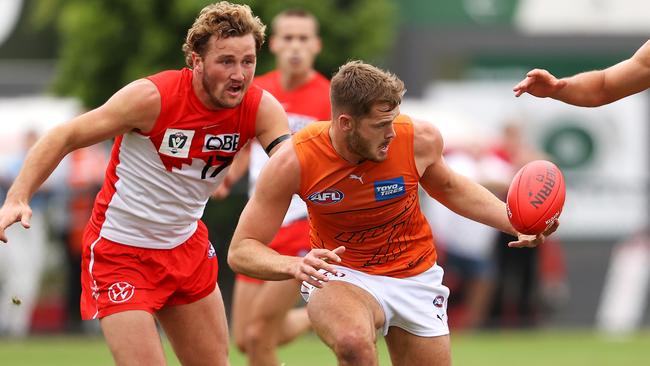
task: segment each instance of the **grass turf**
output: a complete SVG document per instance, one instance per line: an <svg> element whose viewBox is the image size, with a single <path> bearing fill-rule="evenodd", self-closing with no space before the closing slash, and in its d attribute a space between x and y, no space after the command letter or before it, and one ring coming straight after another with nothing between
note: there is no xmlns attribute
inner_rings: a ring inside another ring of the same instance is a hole
<svg viewBox="0 0 650 366"><path fill-rule="evenodd" d="M560 366L588 365L592 366L627 365L645 365L650 357L650 331L645 331L626 338L610 338L588 331L556 331L545 330L533 332L502 332L452 335L452 355L455 366L493 365ZM50 336L29 338L23 341L0 339L0 364L5 365L35 366L40 365L62 366L89 365L112 365L112 360L110 354L101 337L75 337ZM329 349L325 346L313 335L307 335L279 350L279 359L287 366L305 366L336 365L335 360ZM380 365L390 365L389 359L384 342L380 339L379 346ZM230 359L232 366L245 365L245 359L233 348ZM166 344L169 365L179 365L170 348Z"/></svg>

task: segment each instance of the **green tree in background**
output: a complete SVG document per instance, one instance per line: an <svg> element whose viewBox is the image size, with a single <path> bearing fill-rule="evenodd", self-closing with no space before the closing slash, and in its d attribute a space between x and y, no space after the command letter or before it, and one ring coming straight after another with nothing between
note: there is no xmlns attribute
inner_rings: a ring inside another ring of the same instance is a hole
<svg viewBox="0 0 650 366"><path fill-rule="evenodd" d="M100 105L117 90L132 80L166 69L176 69L184 66L184 58L181 49L187 30L202 7L215 1L190 0L37 0L31 11L31 18L36 24L49 25L53 23L59 34L59 50L57 68L53 89L56 94L78 97L87 108L94 108ZM393 41L397 9L393 0L252 0L239 2L249 4L254 12L268 25L275 14L284 9L298 7L312 11L320 21L324 48L317 64L319 71L329 76L348 59L359 59L381 63L384 54ZM273 60L265 46L258 60L258 74L270 70L273 66Z"/></svg>

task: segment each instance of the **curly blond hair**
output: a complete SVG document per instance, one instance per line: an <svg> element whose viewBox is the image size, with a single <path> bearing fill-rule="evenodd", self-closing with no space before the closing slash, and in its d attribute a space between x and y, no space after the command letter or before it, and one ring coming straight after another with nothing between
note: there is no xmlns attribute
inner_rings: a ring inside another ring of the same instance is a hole
<svg viewBox="0 0 650 366"><path fill-rule="evenodd" d="M265 31L266 27L257 16L254 16L249 6L234 4L226 1L222 1L204 7L194 22L193 26L188 31L185 42L182 47L185 57L186 64L192 68L192 51L203 56L209 39L212 35L216 35L220 38L237 37L252 34L255 40L257 50L259 51L265 40Z"/></svg>

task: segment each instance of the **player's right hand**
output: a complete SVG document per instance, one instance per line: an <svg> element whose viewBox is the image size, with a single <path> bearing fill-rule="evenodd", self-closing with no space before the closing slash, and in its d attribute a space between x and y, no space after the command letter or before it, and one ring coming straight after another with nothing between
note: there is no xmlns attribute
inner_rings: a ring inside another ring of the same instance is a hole
<svg viewBox="0 0 650 366"><path fill-rule="evenodd" d="M320 269L336 275L337 271L335 267L329 263L340 263L341 259L339 255L345 251L345 246L340 246L334 250L322 249L312 249L306 256L301 259L299 266L294 275L294 277L300 281L306 282L318 288L323 288L323 282L327 282L328 280L326 273L319 271Z"/></svg>
<svg viewBox="0 0 650 366"><path fill-rule="evenodd" d="M528 93L537 97L547 97L551 96L558 91L566 86L567 81L558 79L546 70L540 69L534 69L527 73L526 78L519 82L513 89L515 93L515 97L518 97L524 93Z"/></svg>
<svg viewBox="0 0 650 366"><path fill-rule="evenodd" d="M6 202L0 209L0 241L7 243L8 240L5 231L8 227L15 223L20 221L23 227L27 229L30 227L30 220L32 215L32 211L28 204Z"/></svg>

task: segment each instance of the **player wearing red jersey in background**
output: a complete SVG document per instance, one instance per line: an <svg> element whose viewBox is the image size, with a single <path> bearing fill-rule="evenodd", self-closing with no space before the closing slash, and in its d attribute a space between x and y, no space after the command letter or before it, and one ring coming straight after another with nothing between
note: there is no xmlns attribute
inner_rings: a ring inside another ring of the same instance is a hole
<svg viewBox="0 0 650 366"><path fill-rule="evenodd" d="M566 78L558 79L546 70L536 69L530 71L524 79L512 89L517 97L524 93L528 93L537 97L550 97L574 105L592 107L604 105L650 88L650 40L636 51L632 57L603 70L585 72Z"/></svg>
<svg viewBox="0 0 650 366"><path fill-rule="evenodd" d="M394 75L358 61L348 63L340 68L331 82L332 122L313 123L294 135L292 144L285 144L263 169L254 194L243 211L229 250L228 262L235 271L267 280L282 280L293 278L303 281L303 295L308 301L308 312L314 330L335 353L340 365L377 365L376 330L382 329L394 365L449 365L451 361L446 311L449 291L442 283L442 269L436 265L436 253L431 231L419 207L418 184L422 185L429 194L459 214L518 236L512 247L536 246L558 227L557 222L543 234L530 236L517 233L509 222L504 203L484 188L449 169L442 158L443 143L441 135L433 125L400 115L399 106L404 90L404 84ZM298 194L307 203L310 220L310 239L313 249L304 257L282 255L267 246L277 231L293 194Z"/></svg>
<svg viewBox="0 0 650 366"><path fill-rule="evenodd" d="M269 40L269 48L276 58L276 70L255 78L255 83L276 97L287 113L291 132L295 133L311 122L330 119L329 81L314 69L315 58L322 48L318 34L319 23L311 13L298 9L291 9L279 13L272 22L272 33ZM266 282L243 275L236 275L232 306L232 331L238 348L247 354L250 365L277 365L276 346L288 342L309 328L309 321L305 307L292 309L297 300L299 283L295 280ZM269 246L282 254L294 256L303 256L310 250L309 231L306 205L295 195L279 231ZM248 166L250 191L252 195L259 173L268 159L258 141L253 141L248 148L238 156L215 196L222 197L227 194L231 184L242 176Z"/></svg>
<svg viewBox="0 0 650 366"><path fill-rule="evenodd" d="M65 155L75 149L116 137L103 188L97 196L90 221L84 235L82 267L82 315L84 319L98 318L116 364L165 365L164 354L155 320L161 323L182 365L228 365L228 334L223 302L217 285L217 262L204 225L200 220L207 200L222 179L223 172L241 146L254 136L270 152L275 152L279 141L289 137L286 115L274 97L251 84L255 70L257 53L264 41L264 26L247 6L218 2L203 9L188 32L183 48L188 69L166 71L133 82L118 91L103 105L55 128L38 142L29 154L0 211L0 239L6 241L4 229L19 220L28 229L31 211L27 201Z"/></svg>

